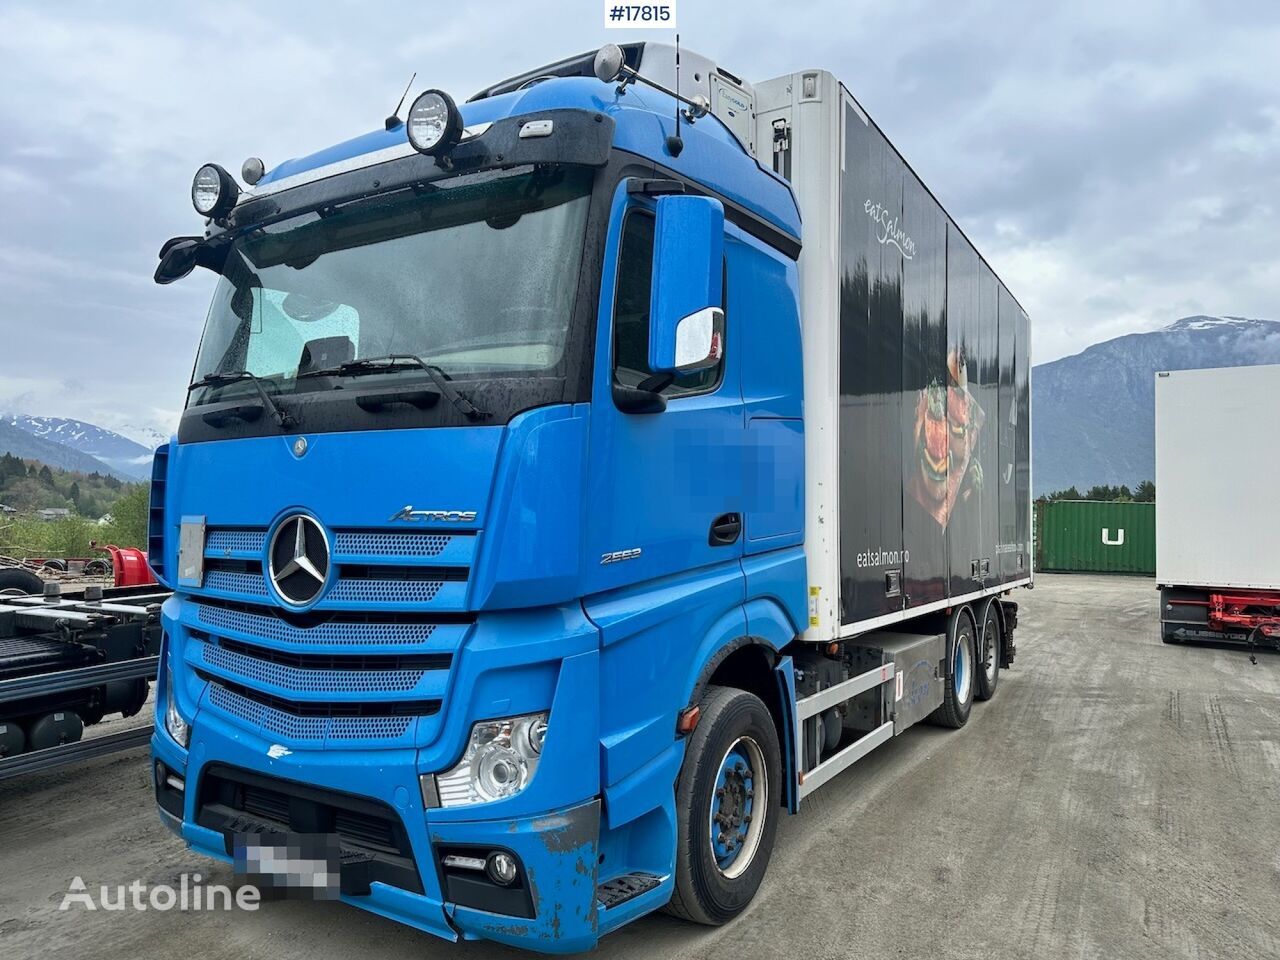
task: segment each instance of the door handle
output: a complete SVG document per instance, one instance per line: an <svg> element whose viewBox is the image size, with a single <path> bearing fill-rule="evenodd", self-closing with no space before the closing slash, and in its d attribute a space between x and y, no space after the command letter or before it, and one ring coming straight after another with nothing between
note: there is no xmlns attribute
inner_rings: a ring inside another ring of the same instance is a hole
<svg viewBox="0 0 1280 960"><path fill-rule="evenodd" d="M724 546L733 544L738 540L742 529L742 518L740 513L732 512L720 515L712 522L708 540L710 546Z"/></svg>

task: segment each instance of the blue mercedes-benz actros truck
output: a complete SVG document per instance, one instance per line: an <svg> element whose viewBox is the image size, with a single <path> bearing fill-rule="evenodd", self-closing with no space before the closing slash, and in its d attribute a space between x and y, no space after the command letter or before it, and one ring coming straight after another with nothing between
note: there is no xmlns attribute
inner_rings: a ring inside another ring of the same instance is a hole
<svg viewBox="0 0 1280 960"><path fill-rule="evenodd" d="M485 938L556 953L590 949L607 932L659 908L707 925L728 922L749 904L767 868L780 816L874 748L922 719L960 728L1014 658L1015 588L1030 585L1028 316L852 96L827 71L804 71L753 85L699 55L638 43L560 61L492 86L463 103L429 89L376 131L268 170L254 157L236 178L214 163L199 168L191 193L204 230L165 243L155 279L171 283L200 266L218 276L178 432L154 460L149 557L167 587L152 772L161 818L195 850L232 862L256 882L335 898L451 940Z"/></svg>

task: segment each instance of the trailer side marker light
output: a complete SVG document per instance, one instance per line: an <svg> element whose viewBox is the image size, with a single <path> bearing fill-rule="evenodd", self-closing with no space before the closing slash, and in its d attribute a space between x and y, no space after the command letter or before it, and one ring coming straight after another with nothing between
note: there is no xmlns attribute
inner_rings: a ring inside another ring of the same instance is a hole
<svg viewBox="0 0 1280 960"><path fill-rule="evenodd" d="M688 734L693 732L699 722L700 716L700 706L696 705L681 712L678 718L677 729L678 733L683 734Z"/></svg>

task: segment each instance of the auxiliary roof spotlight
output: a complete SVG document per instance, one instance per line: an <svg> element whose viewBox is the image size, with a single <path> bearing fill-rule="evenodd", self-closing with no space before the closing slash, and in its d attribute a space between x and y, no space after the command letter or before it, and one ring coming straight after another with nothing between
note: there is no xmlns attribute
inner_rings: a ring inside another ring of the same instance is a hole
<svg viewBox="0 0 1280 960"><path fill-rule="evenodd" d="M193 180L191 191L193 206L200 215L217 220L221 218L234 207L239 195L239 188L231 174L217 164L210 163L203 166L198 170Z"/></svg>
<svg viewBox="0 0 1280 960"><path fill-rule="evenodd" d="M439 90L428 90L417 97L411 106L406 123L407 138L414 149L424 154L438 156L446 153L459 142L463 129L461 117L453 100L449 95Z"/></svg>
<svg viewBox="0 0 1280 960"><path fill-rule="evenodd" d="M265 174L265 166L263 161L257 157L250 157L244 161L241 170L242 179L251 186L257 184Z"/></svg>

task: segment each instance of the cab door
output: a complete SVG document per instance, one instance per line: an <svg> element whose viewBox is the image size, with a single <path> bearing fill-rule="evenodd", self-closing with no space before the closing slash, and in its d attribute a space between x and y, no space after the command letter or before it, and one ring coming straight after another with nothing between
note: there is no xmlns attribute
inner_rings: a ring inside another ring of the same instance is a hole
<svg viewBox="0 0 1280 960"><path fill-rule="evenodd" d="M732 566L722 571L741 579L744 532L744 420L740 376L740 344L735 333L732 299L725 295L722 356L716 367L675 377L664 385L654 379L649 363L649 318L654 269L656 199L628 191L623 183L612 206L601 288L592 400L584 578L587 594L713 566ZM666 409L636 410L634 391L643 386L657 390Z"/></svg>

